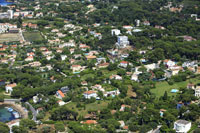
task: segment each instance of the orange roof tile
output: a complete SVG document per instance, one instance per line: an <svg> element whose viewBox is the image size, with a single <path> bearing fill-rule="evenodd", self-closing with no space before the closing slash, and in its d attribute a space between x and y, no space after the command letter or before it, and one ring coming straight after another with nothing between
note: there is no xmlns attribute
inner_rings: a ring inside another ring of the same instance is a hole
<svg viewBox="0 0 200 133"><path fill-rule="evenodd" d="M88 120L85 122L82 123L84 124L97 124L96 120Z"/></svg>
<svg viewBox="0 0 200 133"><path fill-rule="evenodd" d="M126 61L122 61L119 63L128 64L128 62Z"/></svg>
<svg viewBox="0 0 200 133"><path fill-rule="evenodd" d="M17 84L15 83L11 84L10 84L5 87L12 87L12 88L17 86Z"/></svg>
<svg viewBox="0 0 200 133"><path fill-rule="evenodd" d="M97 57L95 56L86 56L87 59L95 59Z"/></svg>
<svg viewBox="0 0 200 133"><path fill-rule="evenodd" d="M83 93L85 94L90 94L95 93L97 92L90 90L92 91L87 91Z"/></svg>
<svg viewBox="0 0 200 133"><path fill-rule="evenodd" d="M64 93L61 92L63 91L58 90L58 92L62 98L65 97Z"/></svg>
<svg viewBox="0 0 200 133"><path fill-rule="evenodd" d="M125 126L122 128L128 130L128 126Z"/></svg>

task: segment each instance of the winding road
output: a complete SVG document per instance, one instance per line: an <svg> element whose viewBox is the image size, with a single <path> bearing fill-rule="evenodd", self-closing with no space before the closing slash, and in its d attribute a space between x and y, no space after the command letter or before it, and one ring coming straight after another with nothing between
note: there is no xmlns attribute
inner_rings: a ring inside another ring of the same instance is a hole
<svg viewBox="0 0 200 133"><path fill-rule="evenodd" d="M33 118L32 119L36 122L37 121L36 116L37 116L37 112L36 111L33 107L29 102L25 102L25 104L29 106L31 111L33 115Z"/></svg>

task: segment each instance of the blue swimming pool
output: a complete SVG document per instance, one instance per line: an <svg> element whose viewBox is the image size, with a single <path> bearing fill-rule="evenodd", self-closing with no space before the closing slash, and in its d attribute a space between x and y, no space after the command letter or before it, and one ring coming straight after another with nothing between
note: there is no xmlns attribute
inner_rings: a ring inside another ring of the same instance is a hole
<svg viewBox="0 0 200 133"><path fill-rule="evenodd" d="M172 88L171 93L175 93L179 91L180 90L174 89L173 90Z"/></svg>

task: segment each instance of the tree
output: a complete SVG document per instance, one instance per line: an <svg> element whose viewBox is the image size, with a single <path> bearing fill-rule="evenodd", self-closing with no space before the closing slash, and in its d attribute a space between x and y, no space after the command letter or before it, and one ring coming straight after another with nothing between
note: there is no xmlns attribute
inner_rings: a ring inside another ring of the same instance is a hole
<svg viewBox="0 0 200 133"><path fill-rule="evenodd" d="M55 108L52 110L51 115L51 119L54 120L72 120L70 119L76 120L78 115L78 113L74 111L69 109L65 106L60 106L62 107Z"/></svg>
<svg viewBox="0 0 200 133"><path fill-rule="evenodd" d="M44 20L40 20L36 23L40 26L45 26L49 24L48 21Z"/></svg>
<svg viewBox="0 0 200 133"><path fill-rule="evenodd" d="M34 129L36 128L36 124L33 120L27 119L22 119L20 122L20 126L25 127L23 128Z"/></svg>
<svg viewBox="0 0 200 133"><path fill-rule="evenodd" d="M139 59L142 57L137 51L131 51L127 59L127 61L128 61L134 64L135 65L139 65L138 60Z"/></svg>
<svg viewBox="0 0 200 133"><path fill-rule="evenodd" d="M112 117L111 113L109 109L103 109L100 113L100 118L103 119L108 119Z"/></svg>
<svg viewBox="0 0 200 133"><path fill-rule="evenodd" d="M152 128L151 127L147 125L142 125L144 126L140 127L140 133L145 133L151 130Z"/></svg>
<svg viewBox="0 0 200 133"><path fill-rule="evenodd" d="M117 120L113 119L109 119L105 120L101 120L100 123L103 128L107 128L108 130L108 132L115 132L117 128L118 129L120 126L120 124Z"/></svg>
<svg viewBox="0 0 200 133"><path fill-rule="evenodd" d="M140 81L148 81L150 79L151 75L152 74L146 72L144 73L139 74L138 78L139 80Z"/></svg>
<svg viewBox="0 0 200 133"><path fill-rule="evenodd" d="M126 71L122 69L119 69L117 72L118 75L122 76L126 74Z"/></svg>
<svg viewBox="0 0 200 133"><path fill-rule="evenodd" d="M0 94L0 102L3 102L4 100L4 95L2 94Z"/></svg>
<svg viewBox="0 0 200 133"><path fill-rule="evenodd" d="M15 133L28 133L28 129L21 126L13 126L12 128L12 132Z"/></svg>
<svg viewBox="0 0 200 133"><path fill-rule="evenodd" d="M55 125L56 132L57 131L64 132L65 131L65 127L63 123L59 122L58 121Z"/></svg>
<svg viewBox="0 0 200 133"><path fill-rule="evenodd" d="M108 70L111 71L118 69L117 68L117 64L114 64L110 63L108 67Z"/></svg>
<svg viewBox="0 0 200 133"><path fill-rule="evenodd" d="M133 123L134 124L130 124L129 126L129 130L135 132L139 130L139 127Z"/></svg>
<svg viewBox="0 0 200 133"><path fill-rule="evenodd" d="M163 100L167 100L168 99L168 95L166 90L163 97Z"/></svg>
<svg viewBox="0 0 200 133"><path fill-rule="evenodd" d="M103 99L103 92L102 91L98 91L97 93L98 97L101 97L99 98Z"/></svg>
<svg viewBox="0 0 200 133"><path fill-rule="evenodd" d="M9 131L9 128L5 123L1 122L0 123L0 133L9 133L10 129Z"/></svg>
<svg viewBox="0 0 200 133"><path fill-rule="evenodd" d="M159 69L154 69L153 71L157 79L160 79L164 77L165 72L163 70Z"/></svg>
<svg viewBox="0 0 200 133"><path fill-rule="evenodd" d="M114 36L110 36L112 35L105 33L107 34L103 34L103 38L97 43L99 44L98 47L99 45L102 49L102 51L105 51L112 48L113 46L113 44L115 44L116 37Z"/></svg>
<svg viewBox="0 0 200 133"><path fill-rule="evenodd" d="M146 68L143 66L139 68L138 71L140 71L144 73L145 72L147 72L147 68Z"/></svg>
<svg viewBox="0 0 200 133"><path fill-rule="evenodd" d="M200 133L200 129L198 128L194 130L194 133Z"/></svg>
<svg viewBox="0 0 200 133"><path fill-rule="evenodd" d="M17 20L17 27L20 28L21 28L22 24L22 20L20 15Z"/></svg>
<svg viewBox="0 0 200 133"><path fill-rule="evenodd" d="M42 127L41 131L42 129L42 133L50 133L51 131L51 127L49 126L46 126Z"/></svg>

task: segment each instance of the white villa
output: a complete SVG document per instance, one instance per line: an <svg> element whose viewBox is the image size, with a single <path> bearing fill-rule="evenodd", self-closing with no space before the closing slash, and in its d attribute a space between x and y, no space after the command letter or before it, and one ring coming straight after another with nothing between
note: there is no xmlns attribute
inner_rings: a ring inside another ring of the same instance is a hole
<svg viewBox="0 0 200 133"><path fill-rule="evenodd" d="M117 36L121 34L120 30L116 29L112 29L111 32L112 36L114 35L118 35Z"/></svg>
<svg viewBox="0 0 200 133"><path fill-rule="evenodd" d="M12 89L18 85L15 83L11 84L6 85L6 87L5 88L7 93L10 93L14 90Z"/></svg>
<svg viewBox="0 0 200 133"><path fill-rule="evenodd" d="M128 38L127 36L118 36L117 39L117 44L116 42L117 47L121 48L125 48L128 44L129 46L130 41L129 43Z"/></svg>
<svg viewBox="0 0 200 133"><path fill-rule="evenodd" d="M191 126L191 122L184 120L177 120L174 124L174 130L178 133L186 133L190 130Z"/></svg>
<svg viewBox="0 0 200 133"><path fill-rule="evenodd" d="M83 94L86 99L91 99L92 97L97 98L97 93L94 91L90 90L90 91L83 92L85 93Z"/></svg>

